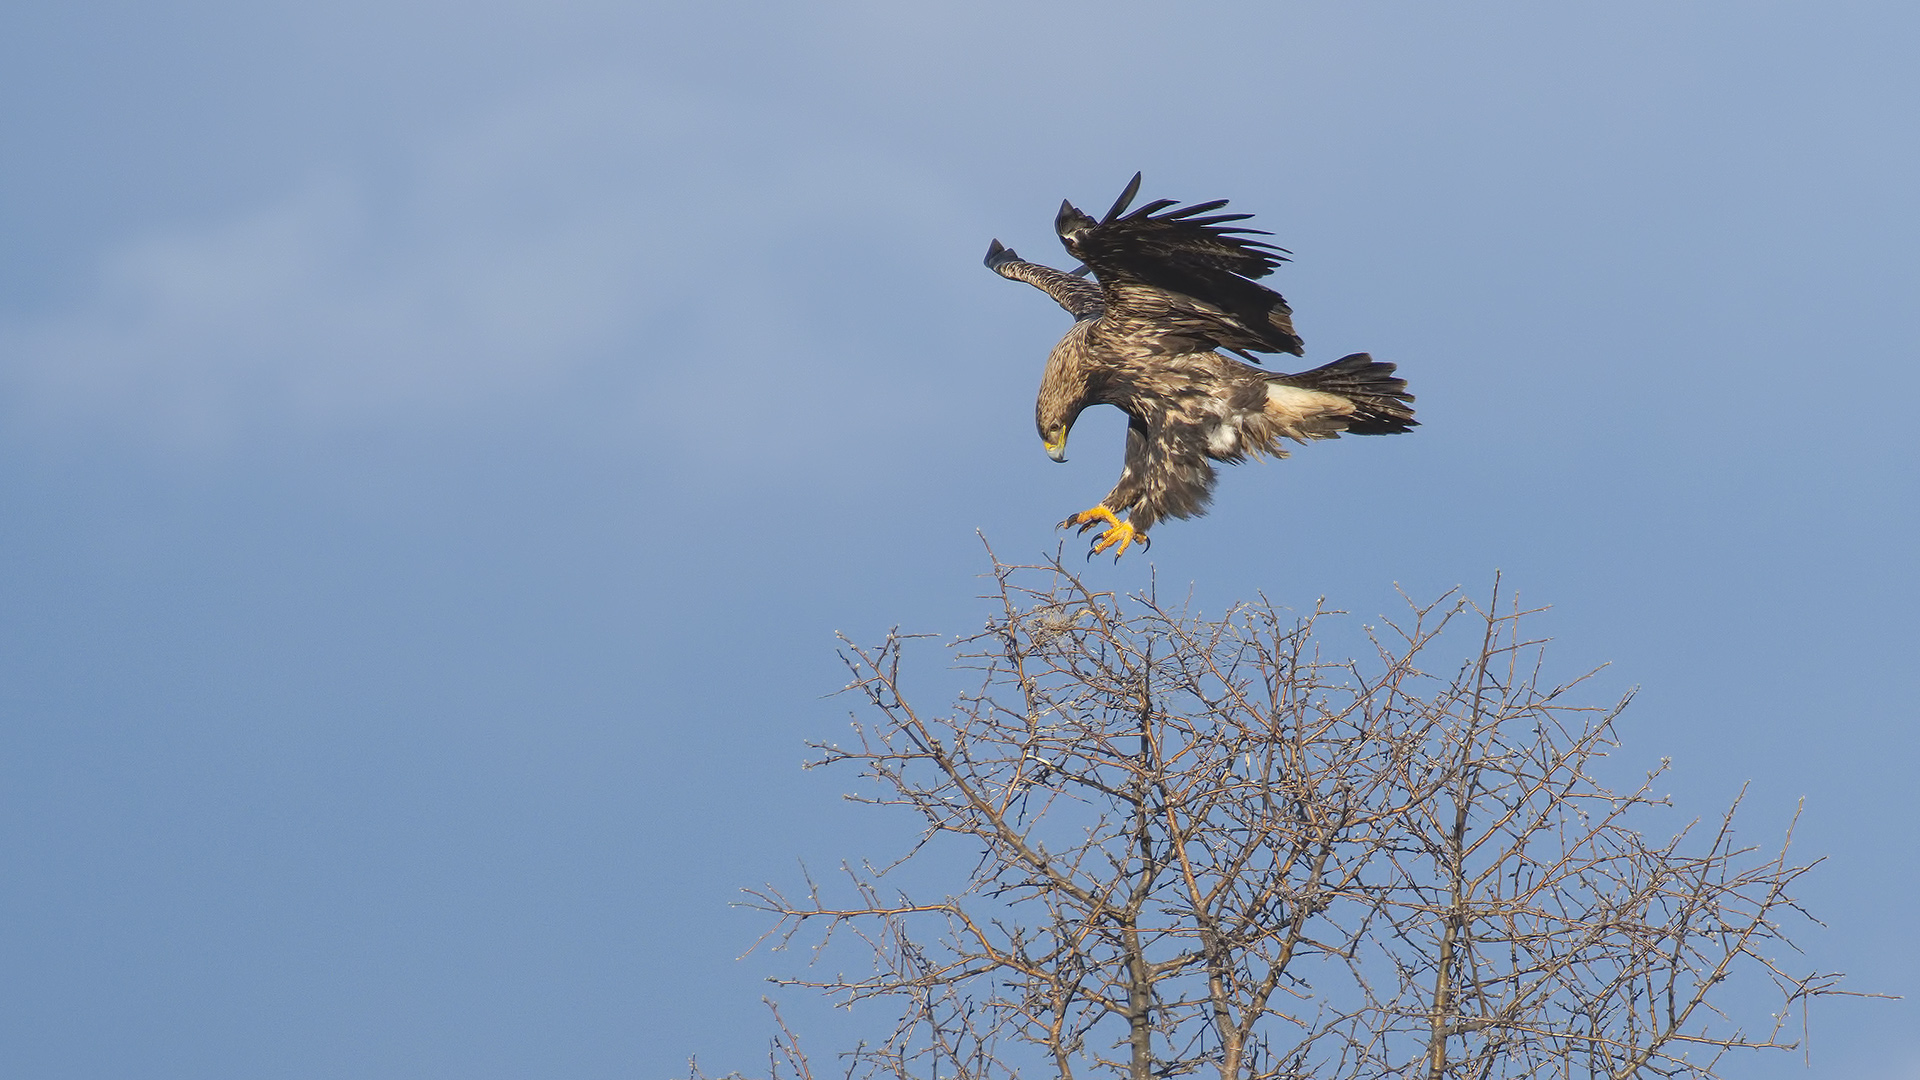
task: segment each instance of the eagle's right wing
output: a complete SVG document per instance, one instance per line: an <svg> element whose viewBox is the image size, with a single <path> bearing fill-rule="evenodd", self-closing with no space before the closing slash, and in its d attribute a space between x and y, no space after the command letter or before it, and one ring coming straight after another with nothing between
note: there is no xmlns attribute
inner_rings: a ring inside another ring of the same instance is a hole
<svg viewBox="0 0 1920 1080"><path fill-rule="evenodd" d="M1101 288L1093 283L1049 267L1020 259L1015 252L994 239L984 260L986 266L1005 277L1025 282L1048 293L1077 320L1099 317L1105 309Z"/></svg>
<svg viewBox="0 0 1920 1080"><path fill-rule="evenodd" d="M1064 202L1055 225L1067 251L1091 269L1100 283L1108 319L1116 332L1166 352L1224 348L1246 355L1255 352L1303 353L1303 344L1290 322L1291 309L1280 294L1251 280L1269 275L1285 258L1285 250L1249 237L1267 233L1228 224L1252 215L1211 213L1227 205L1223 199L1182 207L1170 200L1155 201L1126 214L1142 178L1137 173L1106 216L1098 221Z"/></svg>

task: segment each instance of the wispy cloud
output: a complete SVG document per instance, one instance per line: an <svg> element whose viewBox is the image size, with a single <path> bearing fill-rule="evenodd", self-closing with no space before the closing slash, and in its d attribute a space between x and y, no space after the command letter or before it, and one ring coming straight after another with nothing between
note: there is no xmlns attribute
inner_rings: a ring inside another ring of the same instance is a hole
<svg viewBox="0 0 1920 1080"><path fill-rule="evenodd" d="M904 216L923 187L860 149L781 139L740 107L625 77L577 77L420 139L417 150L394 163L348 163L214 222L149 231L103 256L94 288L59 307L0 325L1 370L16 418L64 426L103 424L168 441L222 444L286 424L310 426L489 414L615 358L664 394L691 377L688 366L744 365L774 378L809 332L803 306L776 268L811 232L833 227L832 201L853 199L878 217Z"/></svg>

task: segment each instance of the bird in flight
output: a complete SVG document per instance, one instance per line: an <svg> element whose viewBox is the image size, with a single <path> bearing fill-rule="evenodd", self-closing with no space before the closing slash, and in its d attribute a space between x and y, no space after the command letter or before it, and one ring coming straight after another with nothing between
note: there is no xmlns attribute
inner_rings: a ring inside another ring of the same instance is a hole
<svg viewBox="0 0 1920 1080"><path fill-rule="evenodd" d="M1252 215L1220 212L1226 199L1181 207L1168 199L1127 211L1142 182L1137 173L1105 216L1097 221L1064 200L1054 225L1066 251L1083 266L1072 274L1026 261L994 239L984 261L991 270L1045 291L1077 320L1048 357L1036 404L1036 424L1048 456L1064 462L1068 433L1084 408L1106 403L1129 416L1124 462L1118 483L1100 503L1063 521L1062 527L1103 528L1089 554L1113 549L1116 560L1134 544L1148 545L1148 530L1161 519L1204 515L1216 480L1213 461L1238 462L1252 456L1286 457L1281 442L1406 432L1416 425L1405 381L1394 376L1395 366L1359 352L1300 374L1280 374L1259 370L1257 353L1304 354L1285 299L1256 281L1271 273L1289 253L1252 237L1270 234L1232 224Z"/></svg>

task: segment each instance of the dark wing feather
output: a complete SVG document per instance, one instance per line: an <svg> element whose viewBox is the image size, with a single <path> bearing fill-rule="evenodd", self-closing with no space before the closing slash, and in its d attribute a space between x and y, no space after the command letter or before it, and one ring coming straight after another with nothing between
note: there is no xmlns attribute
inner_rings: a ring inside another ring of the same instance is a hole
<svg viewBox="0 0 1920 1080"><path fill-rule="evenodd" d="M1107 314L1114 330L1168 352L1224 348L1246 355L1251 352L1303 353L1303 343L1292 327L1290 307L1278 293L1255 282L1285 262L1285 250L1251 237L1269 234L1231 224L1252 215L1211 213L1227 205L1222 199L1181 207L1172 200L1157 200L1129 213L1126 208L1140 187L1137 173L1107 215L1099 221L1064 203L1055 226L1068 252L1092 270L1102 287Z"/></svg>
<svg viewBox="0 0 1920 1080"><path fill-rule="evenodd" d="M995 239L991 243L984 261L987 267L1007 278L1026 282L1046 292L1078 320L1098 317L1105 311L1102 290L1098 285L1052 268L1020 259L1015 252Z"/></svg>

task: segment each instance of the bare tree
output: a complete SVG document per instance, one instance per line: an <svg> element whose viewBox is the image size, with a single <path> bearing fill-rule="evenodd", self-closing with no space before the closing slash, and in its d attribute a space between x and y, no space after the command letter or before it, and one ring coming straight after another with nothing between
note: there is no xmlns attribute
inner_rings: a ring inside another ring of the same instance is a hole
<svg viewBox="0 0 1920 1080"><path fill-rule="evenodd" d="M859 973L775 980L851 1002L897 1004L899 1025L848 1054L849 1077L1125 1076L1137 1080L1215 1071L1222 1078L1711 1077L1731 1051L1795 1047L1788 1018L1812 996L1837 992L1837 974L1797 973L1777 960L1798 911L1789 889L1808 868L1736 840L1734 810L1655 842L1644 832L1667 804L1646 781L1621 792L1596 777L1621 708L1575 704L1582 678L1550 685L1525 611L1495 589L1484 608L1452 594L1366 631L1372 656L1329 661L1316 643L1327 609L1295 617L1260 600L1213 618L1092 589L1060 564L1014 567L994 562L996 616L955 648L980 684L945 711L926 711L902 690L903 635L843 652L866 708L848 744L819 744L817 765L851 766L878 789L855 799L916 814L923 837L900 861L843 865L835 886L753 890L751 903L777 916L773 941L860 963ZM1715 1007L1728 982L1766 991L1776 1006L1745 1021ZM1462 629L1471 632L1466 662L1437 672L1422 666ZM972 860L964 880L922 888L943 852ZM812 1076L784 1023L775 1073Z"/></svg>

